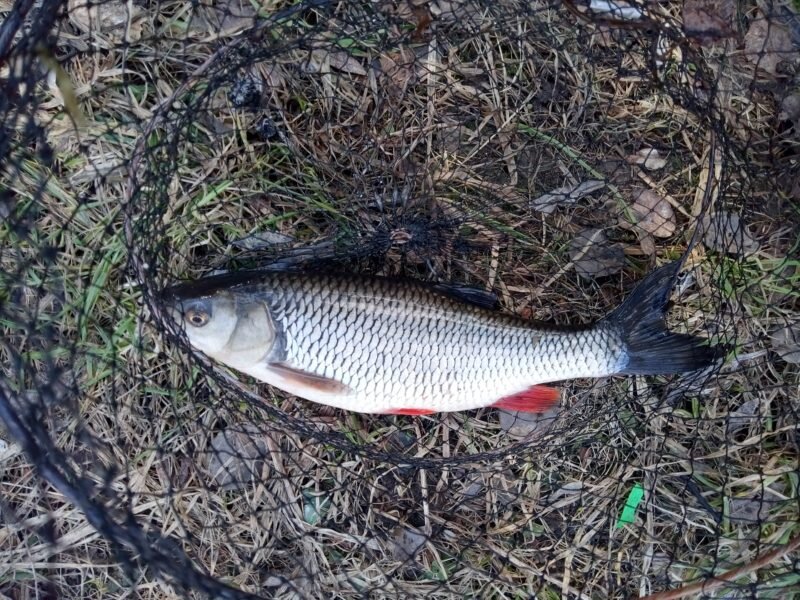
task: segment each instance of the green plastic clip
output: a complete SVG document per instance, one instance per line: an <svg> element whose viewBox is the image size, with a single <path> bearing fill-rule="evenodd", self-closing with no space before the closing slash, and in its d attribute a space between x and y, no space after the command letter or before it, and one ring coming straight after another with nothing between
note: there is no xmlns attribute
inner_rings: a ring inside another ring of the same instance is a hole
<svg viewBox="0 0 800 600"><path fill-rule="evenodd" d="M625 505L622 510L616 526L617 529L622 527L626 524L633 523L636 511L644 496L644 488L639 482L633 486L628 495Z"/></svg>

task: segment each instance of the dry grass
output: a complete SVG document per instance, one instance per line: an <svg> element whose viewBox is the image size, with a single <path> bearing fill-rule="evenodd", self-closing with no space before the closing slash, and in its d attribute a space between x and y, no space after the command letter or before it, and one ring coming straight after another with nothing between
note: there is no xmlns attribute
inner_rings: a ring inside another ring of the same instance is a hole
<svg viewBox="0 0 800 600"><path fill-rule="evenodd" d="M673 97L650 82L643 33L577 28L574 16L536 3L496 3L454 3L457 16L437 15L432 25L403 2L385 6L391 21L383 28L354 5L325 20L325 36L298 17L248 43L234 32L247 21L227 19L220 38L214 9L167 1L129 24L130 47L123 52L117 33L89 34L79 15L59 35L60 44L79 53L66 64L89 124L78 140L51 87L34 119L43 124L56 161L48 166L34 150L19 147L0 180L16 196L18 220L28 204L29 232L0 224L3 312L6 393L43 406L49 434L108 501L134 514L144 530L175 536L192 559L217 578L254 593L284 597L352 597L374 588L376 597L622 597L674 587L741 565L798 534L797 369L770 354L768 333L799 318L796 212L765 172L774 167L762 141L775 136L775 104L768 94L754 92L752 65L717 45L664 69L660 80ZM212 368L163 335L151 294L165 281L261 263L276 254L312 246L314 260L346 257L345 267L469 283L497 290L505 309L555 322L589 322L608 311L647 269L681 255L705 205L741 209L761 247L748 257L724 257L700 244L689 255L690 272L670 317L678 328L733 339L739 361L699 383L619 380L565 384L562 409L550 429L520 442L502 430L496 410L409 419L351 415L307 403ZM13 442L0 456L4 525L0 530L0 590L13 597L177 598L178 588L155 577L152 568L121 569L112 549L71 504L37 475ZM600 228L625 251L625 271L591 282L576 275L569 243L586 228ZM638 188L654 190L673 206L678 233L653 242L620 225ZM717 109L727 137L675 100L695 87L694 68L718 76ZM559 187L592 179L608 182L603 191L547 215L530 209L530 201ZM783 596L799 584L788 558L737 584L758 586L762 597ZM231 106L230 89L256 77L264 82L260 108ZM266 231L293 237L291 248L242 248L232 242ZM649 146L667 155L667 166L653 171L632 167L624 158ZM626 497L636 483L646 492L633 524L616 527ZM212 475L221 457L219 432L229 433L228 490ZM65 371L50 395L41 392L56 368ZM274 136L256 133L264 116L274 122ZM409 540L425 539L418 552L405 552ZM28 365L13 371L13 357Z"/></svg>

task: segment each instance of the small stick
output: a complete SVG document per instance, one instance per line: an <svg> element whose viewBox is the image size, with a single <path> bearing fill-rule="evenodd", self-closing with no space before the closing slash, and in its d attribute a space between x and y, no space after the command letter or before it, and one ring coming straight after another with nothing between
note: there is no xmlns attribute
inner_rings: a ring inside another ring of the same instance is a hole
<svg viewBox="0 0 800 600"><path fill-rule="evenodd" d="M653 594L640 598L640 600L674 600L699 593L707 593L742 576L747 575L765 567L800 547L800 535L790 540L788 544L762 555L751 562L704 581L679 588Z"/></svg>

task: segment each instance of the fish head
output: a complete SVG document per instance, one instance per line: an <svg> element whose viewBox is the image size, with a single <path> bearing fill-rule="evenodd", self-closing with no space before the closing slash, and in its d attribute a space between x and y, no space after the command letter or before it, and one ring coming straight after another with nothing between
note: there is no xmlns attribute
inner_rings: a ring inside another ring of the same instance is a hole
<svg viewBox="0 0 800 600"><path fill-rule="evenodd" d="M172 290L168 290L164 295L167 310L171 317L180 327L186 335L191 345L205 353L212 356L221 351L229 342L237 327L238 319L236 310L235 299L229 294L221 292L208 296L193 297L177 294Z"/></svg>
<svg viewBox="0 0 800 600"><path fill-rule="evenodd" d="M211 290L204 289L194 290L192 284L180 284L162 291L162 300L169 314L185 333L191 345L210 357L237 368L245 368L261 360L272 350L276 337L276 332L268 310L264 304L252 295L222 288Z"/></svg>

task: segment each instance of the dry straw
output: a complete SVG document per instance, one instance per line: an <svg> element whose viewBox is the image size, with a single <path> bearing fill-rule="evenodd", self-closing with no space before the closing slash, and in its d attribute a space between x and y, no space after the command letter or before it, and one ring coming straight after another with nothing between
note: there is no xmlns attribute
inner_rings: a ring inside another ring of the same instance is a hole
<svg viewBox="0 0 800 600"><path fill-rule="evenodd" d="M14 598L336 597L561 598L791 597L798 590L798 371L800 327L798 240L798 12L792 2L702 0L650 3L457 0L361 2L211 0L205 3L0 0L0 512L0 592ZM689 376L563 381L559 410L533 417L489 409L416 418L350 414L299 400L226 369L193 352L165 320L157 293L167 283L220 271L269 265L397 275L491 289L505 311L562 324L588 323L615 307L647 272L677 258L685 263L672 297L671 328L733 344L725 363Z"/></svg>

